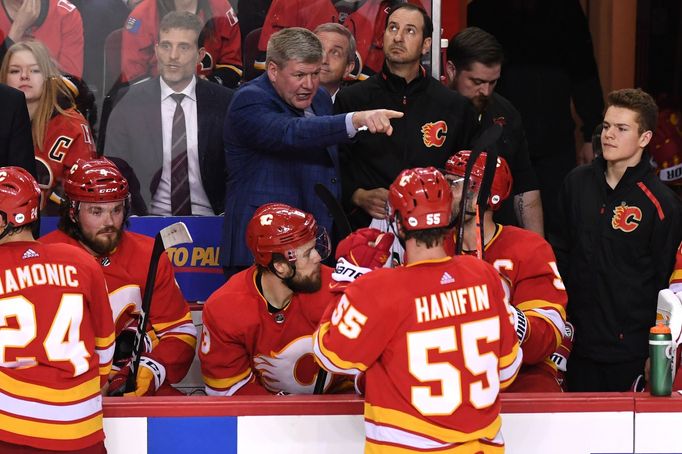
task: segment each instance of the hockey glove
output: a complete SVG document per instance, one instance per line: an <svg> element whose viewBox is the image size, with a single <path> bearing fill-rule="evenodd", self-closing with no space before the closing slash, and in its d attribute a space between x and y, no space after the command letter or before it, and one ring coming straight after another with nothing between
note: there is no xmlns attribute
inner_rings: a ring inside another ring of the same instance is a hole
<svg viewBox="0 0 682 454"><path fill-rule="evenodd" d="M373 228L361 228L349 235L339 243L336 253L337 263L335 270L331 277L338 282L351 282L366 273L374 269L382 267L388 261L390 248L394 240L394 235L391 233L385 233Z"/></svg>
<svg viewBox="0 0 682 454"><path fill-rule="evenodd" d="M522 311L515 307L513 307L514 311L513 315L515 328L519 342L519 345L523 343L529 331L529 326L528 321L525 315Z"/></svg>
<svg viewBox="0 0 682 454"><path fill-rule="evenodd" d="M127 397L134 396L140 397L145 396L154 395L164 382L166 375L165 367L158 362L143 355L140 359L139 368L136 381L136 388L134 391L122 394ZM108 391L109 395L116 395L119 390L126 386L127 379L130 372L130 366L127 365L116 373L110 381Z"/></svg>
<svg viewBox="0 0 682 454"><path fill-rule="evenodd" d="M564 378L567 368L567 364L572 348L574 336L574 327L570 322L566 321L565 324L565 330L561 343L556 352L555 352L549 357L555 364L557 368L557 380L563 387Z"/></svg>
<svg viewBox="0 0 682 454"><path fill-rule="evenodd" d="M134 341L138 327L138 321L136 319L130 321L128 325L120 332L116 338L112 366L112 372L117 372L127 366L131 360ZM152 340L146 332L142 340L144 344L142 351L144 353L149 353L152 349Z"/></svg>

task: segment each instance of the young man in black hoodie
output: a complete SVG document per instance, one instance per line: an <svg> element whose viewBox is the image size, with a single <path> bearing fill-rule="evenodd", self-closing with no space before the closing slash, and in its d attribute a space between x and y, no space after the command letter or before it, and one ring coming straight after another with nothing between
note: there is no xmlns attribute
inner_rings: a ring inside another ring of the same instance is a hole
<svg viewBox="0 0 682 454"><path fill-rule="evenodd" d="M680 200L655 176L646 149L655 129L658 109L651 96L639 89L621 89L608 94L601 138L603 153L592 162L574 169L565 179L559 201L560 223L562 230L555 245L559 268L568 292L568 317L575 326L575 340L567 373L568 391L627 391L643 369L648 354L647 331L655 322L658 290L666 287L673 268L676 250L682 236Z"/></svg>

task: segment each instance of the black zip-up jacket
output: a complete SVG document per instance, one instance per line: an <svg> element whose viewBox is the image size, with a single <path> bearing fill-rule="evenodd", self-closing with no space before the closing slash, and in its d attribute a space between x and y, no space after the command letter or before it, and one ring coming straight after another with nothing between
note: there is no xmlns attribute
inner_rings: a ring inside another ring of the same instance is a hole
<svg viewBox="0 0 682 454"><path fill-rule="evenodd" d="M466 149L473 134L475 117L473 108L468 100L443 85L420 68L419 76L408 84L403 78L392 74L384 63L383 71L364 81L338 91L334 109L338 113L375 109L390 109L404 112L404 117L392 120L393 132L391 136L360 131L353 142L339 146L344 204L351 214L351 221L354 227L367 226L372 219L363 210L352 205L350 201L353 193L359 188L367 189L388 188L401 171L407 168L433 166L443 169L448 158L459 150Z"/></svg>
<svg viewBox="0 0 682 454"><path fill-rule="evenodd" d="M648 330L655 322L658 290L666 288L674 265L676 249L682 236L680 199L656 177L649 163L649 156L645 153L637 166L628 168L617 186L612 191L605 181L606 161L600 156L591 163L574 169L565 179L559 203L563 230L554 246L560 269L568 294L567 313L575 328L575 342L572 354L595 361L614 363L646 358L648 354Z"/></svg>

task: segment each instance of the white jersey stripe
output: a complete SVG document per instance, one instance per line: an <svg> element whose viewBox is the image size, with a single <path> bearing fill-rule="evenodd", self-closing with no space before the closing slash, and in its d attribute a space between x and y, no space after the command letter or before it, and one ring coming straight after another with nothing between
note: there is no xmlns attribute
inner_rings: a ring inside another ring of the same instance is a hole
<svg viewBox="0 0 682 454"><path fill-rule="evenodd" d="M565 333L565 323L563 319L559 313L555 310L542 308L533 308L531 311L542 315L552 321L552 323L556 326L560 333Z"/></svg>
<svg viewBox="0 0 682 454"><path fill-rule="evenodd" d="M456 445L452 443L443 443L412 433L393 427L384 426L375 424L369 421L365 421L366 437L370 440L381 442L386 442L400 445L412 448L425 449L442 449Z"/></svg>
<svg viewBox="0 0 682 454"><path fill-rule="evenodd" d="M0 407L4 412L21 417L36 418L37 415L40 419L51 421L75 421L89 417L101 411L102 407L102 396L98 394L85 401L69 405L53 405L20 399L8 395L0 391Z"/></svg>
<svg viewBox="0 0 682 454"><path fill-rule="evenodd" d="M158 336L162 337L169 334L183 334L190 335L197 338L197 331L195 326L192 322L188 322L183 324L166 331L162 331Z"/></svg>
<svg viewBox="0 0 682 454"><path fill-rule="evenodd" d="M96 351L99 357L99 365L105 365L112 361L115 349L115 344L112 345L105 349L96 348Z"/></svg>

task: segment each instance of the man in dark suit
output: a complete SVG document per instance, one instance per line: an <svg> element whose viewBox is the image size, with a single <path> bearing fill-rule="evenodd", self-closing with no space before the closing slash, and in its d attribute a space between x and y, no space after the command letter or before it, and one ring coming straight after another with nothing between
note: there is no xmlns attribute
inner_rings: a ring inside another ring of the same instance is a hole
<svg viewBox="0 0 682 454"><path fill-rule="evenodd" d="M316 183L323 183L338 198L340 194L339 167L337 144L351 139L365 125L369 133L392 134L391 119L402 117L402 113L383 109L333 115L330 95L318 85L323 55L322 44L315 34L303 28L292 27L273 34L268 44L265 73L242 87L236 92L225 121L224 132L226 163L230 170L226 187L226 202L223 244L221 248L220 260L228 277L253 263L253 257L245 243L245 228L257 208L265 203L281 202L298 208L313 215L319 225L331 232L332 224L331 215L312 190Z"/></svg>
<svg viewBox="0 0 682 454"><path fill-rule="evenodd" d="M36 171L33 144L31 130L31 123L28 112L25 98L23 93L5 85L0 83L0 126L0 166L20 166L36 177Z"/></svg>
<svg viewBox="0 0 682 454"><path fill-rule="evenodd" d="M159 40L155 47L160 76L132 85L113 110L108 122L104 154L114 160L131 184L133 214L178 215L215 215L224 212L225 163L223 150L222 129L225 115L232 96L232 90L195 77L196 65L203 57L203 49L198 47L198 39L203 25L196 15L180 11L168 13L160 23ZM182 196L182 202L176 204L178 194Z"/></svg>

